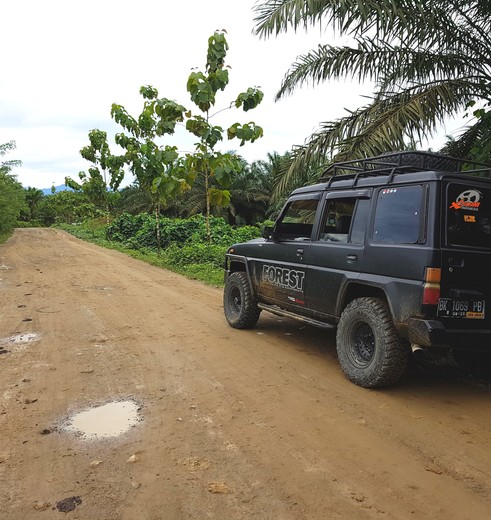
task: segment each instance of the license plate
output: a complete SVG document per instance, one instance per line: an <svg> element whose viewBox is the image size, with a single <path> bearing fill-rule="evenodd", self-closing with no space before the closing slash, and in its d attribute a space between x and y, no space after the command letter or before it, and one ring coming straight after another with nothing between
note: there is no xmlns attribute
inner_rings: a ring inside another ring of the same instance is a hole
<svg viewBox="0 0 491 520"><path fill-rule="evenodd" d="M464 300L458 300L446 298L440 298L438 305L437 316L441 317L454 318L481 319L485 319L485 301L483 300L472 301Z"/></svg>

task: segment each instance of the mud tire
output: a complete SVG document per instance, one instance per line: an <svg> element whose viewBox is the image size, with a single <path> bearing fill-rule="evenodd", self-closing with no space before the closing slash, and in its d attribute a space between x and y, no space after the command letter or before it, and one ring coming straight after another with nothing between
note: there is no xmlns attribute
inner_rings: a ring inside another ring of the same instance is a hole
<svg viewBox="0 0 491 520"><path fill-rule="evenodd" d="M224 311L227 321L232 328L243 329L248 329L252 328L256 325L260 315L261 310L258 308L256 300L253 296L246 273L244 272L234 272L227 279L224 290Z"/></svg>
<svg viewBox="0 0 491 520"><path fill-rule="evenodd" d="M410 350L409 345L398 336L393 323L390 311L385 301L377 298L366 297L356 299L346 306L342 314L338 325L336 340L338 357L341 367L348 379L360 386L367 388L373 388L389 386L397 382L403 375L409 359Z"/></svg>

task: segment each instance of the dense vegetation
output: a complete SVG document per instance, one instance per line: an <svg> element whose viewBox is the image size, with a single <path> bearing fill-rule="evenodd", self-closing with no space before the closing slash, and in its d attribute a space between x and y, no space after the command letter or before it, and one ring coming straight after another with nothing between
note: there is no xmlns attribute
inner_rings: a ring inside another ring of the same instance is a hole
<svg viewBox="0 0 491 520"><path fill-rule="evenodd" d="M215 285L220 285L223 280L223 266L225 251L231 244L260 236L262 224L274 215L283 202L281 197L275 201L271 200L272 187L278 174L278 165L289 157L273 154L268 156L268 160L249 164L243 160L230 188L230 204L226 207L214 207L210 220L210 241L207 232L203 208L205 202L202 183L198 183L179 197L160 208L158 222L160 230L160 255L158 250L154 204L147 191L140 188L137 183L113 192L108 192L107 197L95 199L85 191L63 191L47 195L35 188L20 189L24 203L18 210L12 224L18 227L45 226L54 225L68 231L81 238L108 247L120 250L135 257Z"/></svg>
<svg viewBox="0 0 491 520"><path fill-rule="evenodd" d="M235 227L227 224L222 217L210 217L212 234L210 243L207 238L206 218L201 214L187 219L160 217L161 242L162 250L158 251L156 236L156 223L153 215L142 213L135 215L124 213L112 221L108 226L103 218L88 220L78 225L62 224L58 226L80 238L91 241L103 246L119 250L152 264L167 268L213 285L221 285L223 278L223 269L225 253L228 247L234 243L260 237L261 225Z"/></svg>
<svg viewBox="0 0 491 520"><path fill-rule="evenodd" d="M0 162L0 241L4 240L8 234L16 224L19 214L25 207L25 194L21 184L17 181L16 176L11 173L12 168L19 165L21 161L13 160ZM4 144L0 144L0 158L11 150L15 149L15 142L12 141Z"/></svg>

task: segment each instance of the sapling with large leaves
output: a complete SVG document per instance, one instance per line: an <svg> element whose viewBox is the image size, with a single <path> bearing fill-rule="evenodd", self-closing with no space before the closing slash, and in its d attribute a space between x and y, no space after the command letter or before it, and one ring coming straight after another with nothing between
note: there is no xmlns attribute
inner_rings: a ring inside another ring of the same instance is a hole
<svg viewBox="0 0 491 520"><path fill-rule="evenodd" d="M125 152L121 158L127 164L137 180L139 187L150 195L155 213L156 237L159 254L161 249L160 236L160 213L163 202L164 203L192 185L193 176L184 169L176 147L156 143L157 139L174 133L177 124L184 121L185 107L172 100L165 98L159 98L157 89L151 86L144 86L139 89L144 101L142 112L136 119L131 116L122 105L112 104L111 117L125 129L128 133L118 133L115 138L117 144L123 148Z"/></svg>
<svg viewBox="0 0 491 520"><path fill-rule="evenodd" d="M117 156L112 155L107 140L107 132L97 129L92 129L88 135L90 144L79 150L82 157L93 164L86 173L84 170L78 173L80 183L69 177L65 177L65 184L72 189L79 192L83 192L87 197L96 207L103 208L108 223L109 219L110 205L111 195L110 190L114 193L117 191L124 177L123 160Z"/></svg>
<svg viewBox="0 0 491 520"><path fill-rule="evenodd" d="M186 129L198 138L194 153L187 154L185 164L193 180L200 176L204 179L206 202L206 227L208 241L211 241L210 214L212 206L226 207L230 202L230 193L227 189L231 186L234 175L241 170L240 157L233 153L223 153L215 150L216 145L222 140L225 133L229 139L239 138L241 147L246 142L253 142L263 136L263 129L252 121L244 124L236 123L225 129L211 122L212 117L223 110L211 115L210 111L215 105L218 92L223 91L229 82L229 71L225 64L225 59L228 48L228 44L223 31L217 31L209 38L206 67L204 72L194 70L189 76L187 83L187 91L200 113L194 114L190 111L186 113ZM257 107L264 97L260 89L253 87L240 94L227 108L241 108L246 112Z"/></svg>

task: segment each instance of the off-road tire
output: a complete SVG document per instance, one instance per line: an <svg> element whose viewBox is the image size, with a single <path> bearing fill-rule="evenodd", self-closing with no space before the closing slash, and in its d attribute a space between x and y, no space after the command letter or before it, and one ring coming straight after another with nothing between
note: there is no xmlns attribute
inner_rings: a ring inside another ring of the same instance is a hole
<svg viewBox="0 0 491 520"><path fill-rule="evenodd" d="M225 316L230 326L239 329L249 329L254 327L258 321L261 310L258 308L257 303L252 294L248 279L245 272L235 272L228 277L225 285L224 294L224 310Z"/></svg>
<svg viewBox="0 0 491 520"><path fill-rule="evenodd" d="M339 362L346 376L357 385L367 388L372 388L388 386L397 382L402 376L408 363L410 350L409 345L398 336L393 323L390 311L386 303L379 298L365 297L356 299L346 306L342 314L337 328L336 345Z"/></svg>

